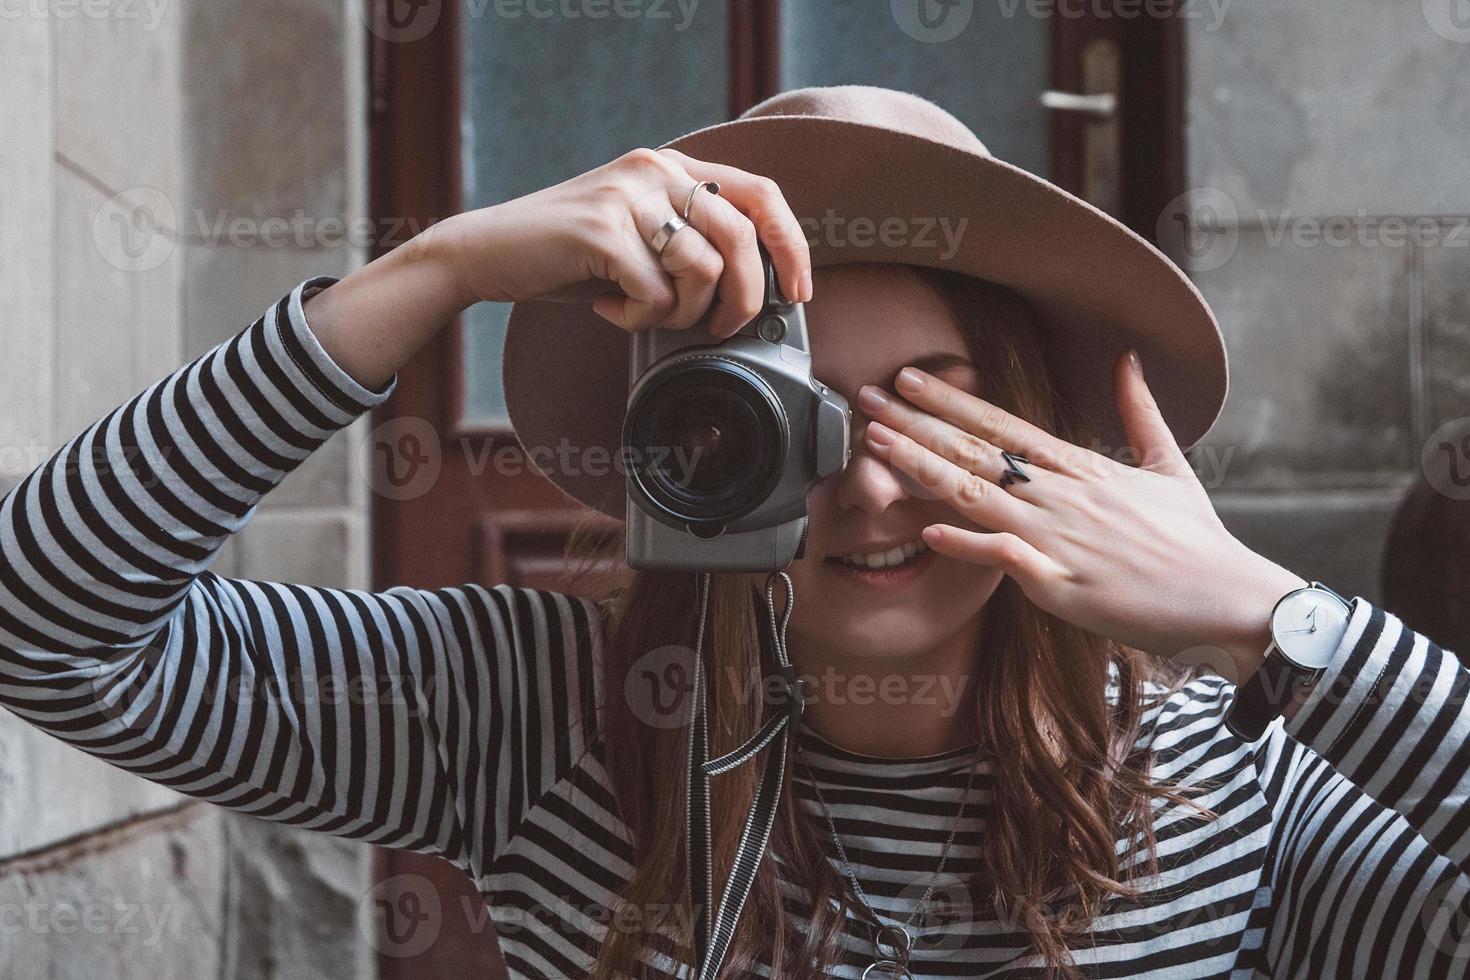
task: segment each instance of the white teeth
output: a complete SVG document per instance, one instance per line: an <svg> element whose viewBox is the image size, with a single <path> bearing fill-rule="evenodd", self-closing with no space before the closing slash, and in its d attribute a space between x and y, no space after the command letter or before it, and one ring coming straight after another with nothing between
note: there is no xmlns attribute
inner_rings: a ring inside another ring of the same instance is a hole
<svg viewBox="0 0 1470 980"><path fill-rule="evenodd" d="M847 564L872 569L878 569L895 566L912 557L927 550L927 546L921 539L900 545L882 552L855 554L844 556L838 559Z"/></svg>

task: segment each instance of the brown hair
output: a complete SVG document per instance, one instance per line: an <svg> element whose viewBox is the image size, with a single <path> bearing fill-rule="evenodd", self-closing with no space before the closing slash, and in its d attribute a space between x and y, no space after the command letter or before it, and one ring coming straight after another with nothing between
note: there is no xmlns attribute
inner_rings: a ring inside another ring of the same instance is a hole
<svg viewBox="0 0 1470 980"><path fill-rule="evenodd" d="M1136 897L1135 879L1157 873L1152 801L1159 797L1212 814L1186 797L1186 789L1152 779L1153 757L1139 736L1150 681L1172 694L1191 674L1070 624L1035 607L1007 577L985 605L974 689L982 743L989 756L994 803L987 817L983 879L971 883L970 895L994 901L997 911L1030 936L1032 948L1052 976L1077 976L1069 954L1108 899ZM693 643L698 603L693 574L644 572L602 600L608 627L603 735L608 772L620 813L631 834L635 868L619 898L634 913L673 906L686 911L673 929L634 931L610 927L592 976L604 980L654 975L645 958L649 950L691 961L684 852L687 728L665 729L642 723L622 693L627 672L650 649ZM790 928L771 855L761 865L727 960L726 976L745 976L765 956L775 977L816 978L833 962L852 897L825 852L821 830L796 804L790 767L770 847L802 889L808 929ZM988 400L1074 443L1090 435L1051 389L1045 362L1045 338L1022 298L1005 288L957 273L918 267L919 276L945 300L967 339ZM705 659L711 699L710 752L716 756L741 744L762 723L763 701L737 688L740 678L768 676L752 589L739 576L712 575L705 655L718 650L719 670ZM716 894L730 865L760 770L754 763L713 780L711 811ZM996 301L1020 304L1022 316L987 318ZM1111 704L1105 693L1115 665L1118 696ZM616 530L603 547L620 554L621 536ZM1126 833L1130 846L1119 856L1115 842Z"/></svg>

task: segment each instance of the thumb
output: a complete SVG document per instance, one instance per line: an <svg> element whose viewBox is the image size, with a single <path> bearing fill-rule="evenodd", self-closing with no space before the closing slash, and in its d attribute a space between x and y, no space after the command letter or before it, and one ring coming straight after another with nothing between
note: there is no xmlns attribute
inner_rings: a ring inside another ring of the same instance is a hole
<svg viewBox="0 0 1470 980"><path fill-rule="evenodd" d="M1115 380L1118 408L1130 446L1137 455L1141 467L1158 472L1180 475L1192 469L1162 415L1144 377L1141 362L1136 350L1130 350L1120 357L1115 367Z"/></svg>

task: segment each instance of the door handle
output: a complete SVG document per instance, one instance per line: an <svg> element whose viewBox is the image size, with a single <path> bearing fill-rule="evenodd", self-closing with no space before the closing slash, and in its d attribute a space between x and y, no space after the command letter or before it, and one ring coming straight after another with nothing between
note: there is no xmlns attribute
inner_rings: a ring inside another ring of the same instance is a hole
<svg viewBox="0 0 1470 980"><path fill-rule="evenodd" d="M1039 99L1042 106L1048 109L1059 111L1079 112L1102 119L1111 118L1116 114L1118 98L1114 93L1109 92L1086 94L1047 90L1040 94Z"/></svg>

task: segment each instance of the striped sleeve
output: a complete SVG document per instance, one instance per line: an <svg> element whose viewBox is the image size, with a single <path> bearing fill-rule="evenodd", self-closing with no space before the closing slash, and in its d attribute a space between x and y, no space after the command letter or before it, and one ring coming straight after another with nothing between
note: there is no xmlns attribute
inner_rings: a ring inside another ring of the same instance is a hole
<svg viewBox="0 0 1470 980"><path fill-rule="evenodd" d="M1409 628L1393 614L1358 597L1338 651L1306 703L1284 726L1286 732L1321 755L1339 772L1384 805L1398 811L1438 851L1464 870L1470 870L1470 709L1470 673L1455 654Z"/></svg>
<svg viewBox="0 0 1470 980"><path fill-rule="evenodd" d="M1345 637L1323 677L1295 717L1277 723L1259 749L1259 762L1273 810L1273 834L1268 869L1273 898L1264 946L1269 975L1362 977L1407 976L1470 977L1470 937L1463 927L1470 908L1470 877L1466 871L1466 795L1470 777L1470 719L1464 697L1470 675L1453 654L1360 597L1356 601Z"/></svg>
<svg viewBox="0 0 1470 980"><path fill-rule="evenodd" d="M335 281L321 277L301 284L244 331L152 386L78 435L0 501L0 703L36 726L104 760L189 795L256 815L321 831L445 856L466 868L485 862L515 834L521 818L578 758L591 731L582 706L594 704L587 656L597 635L594 604L555 593L507 586L368 592L224 579L208 570L224 541L247 523L261 498L326 440L391 392L366 390L336 365L311 332L302 306L306 298Z"/></svg>

